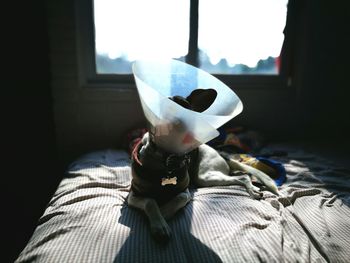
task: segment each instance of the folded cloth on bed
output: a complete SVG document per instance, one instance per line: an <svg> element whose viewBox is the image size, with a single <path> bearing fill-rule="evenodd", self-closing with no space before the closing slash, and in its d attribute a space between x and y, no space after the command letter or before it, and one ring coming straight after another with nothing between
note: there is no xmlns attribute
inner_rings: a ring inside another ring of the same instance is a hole
<svg viewBox="0 0 350 263"><path fill-rule="evenodd" d="M259 156L254 157L254 156L247 154L231 154L230 157L240 162L253 167L263 172L272 178L275 182L277 186L281 186L286 180L286 171L282 163L277 161L270 158L263 157ZM258 181L256 178L252 178L253 184L258 183Z"/></svg>
<svg viewBox="0 0 350 263"><path fill-rule="evenodd" d="M236 127L229 127L225 126L218 129L219 133L219 136L208 142L209 145L218 150L222 150L226 151L230 153L254 153L260 150L264 146L265 142L264 136L259 132L252 130L246 129L240 126Z"/></svg>
<svg viewBox="0 0 350 263"><path fill-rule="evenodd" d="M174 236L166 246L159 245L151 238L147 220L140 212L127 207L126 202L131 180L129 154L125 151L108 150L96 152L86 155L71 164L65 176L40 219L31 239L17 259L15 263L34 262L82 262L86 263L109 262L269 262L349 262L350 256L349 244L350 230L350 171L297 149L283 148L289 152L288 156L279 157L278 161L285 165L288 181L280 187L281 196L277 197L265 191L262 200L252 200L242 186L214 187L191 189L193 200L169 222ZM282 146L278 146L275 150L280 150Z"/></svg>

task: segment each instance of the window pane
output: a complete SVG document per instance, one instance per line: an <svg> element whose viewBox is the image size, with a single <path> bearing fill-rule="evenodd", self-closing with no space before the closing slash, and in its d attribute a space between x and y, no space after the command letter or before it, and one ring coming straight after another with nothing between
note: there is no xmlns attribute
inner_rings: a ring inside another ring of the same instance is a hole
<svg viewBox="0 0 350 263"><path fill-rule="evenodd" d="M94 0L95 39L96 55L96 65L97 73L108 74L131 74L131 63L136 59L145 58L161 58L168 57L182 59L187 55L188 50L189 28L189 0Z"/></svg>
<svg viewBox="0 0 350 263"><path fill-rule="evenodd" d="M226 74L278 74L279 57L284 37L283 32L286 20L287 4L287 0L201 0L199 3L199 19L198 36L199 58L200 67L205 70L211 73Z"/></svg>

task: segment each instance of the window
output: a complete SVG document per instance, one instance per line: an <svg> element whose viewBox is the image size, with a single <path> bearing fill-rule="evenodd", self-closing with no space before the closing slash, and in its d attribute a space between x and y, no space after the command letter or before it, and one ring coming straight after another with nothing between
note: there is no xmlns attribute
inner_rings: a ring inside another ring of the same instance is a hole
<svg viewBox="0 0 350 263"><path fill-rule="evenodd" d="M108 74L132 74L131 65L134 60L142 58L155 58L170 57L184 60L188 52L190 9L190 1L186 0L126 0L94 0L95 41L96 51L96 67L97 73Z"/></svg>
<svg viewBox="0 0 350 263"><path fill-rule="evenodd" d="M280 67L280 56L284 38L283 31L286 23L287 7L287 0L179 0L175 1L171 0L92 0L91 6L85 8L85 21L82 35L92 44L85 48L85 53L89 59L88 63L83 64L88 78L93 81L99 80L103 81L116 80L128 82L132 81L131 70L131 64L135 59L151 57L170 57L187 62L215 75L227 83L244 83L250 85L257 82L259 86L284 81L283 74Z"/></svg>
<svg viewBox="0 0 350 263"><path fill-rule="evenodd" d="M286 0L217 0L215 1L205 0L199 1L198 12L198 56L199 66L205 70L212 73L223 74L265 74L274 75L278 74L278 61L284 37L283 32L286 20L286 11L287 5Z"/></svg>

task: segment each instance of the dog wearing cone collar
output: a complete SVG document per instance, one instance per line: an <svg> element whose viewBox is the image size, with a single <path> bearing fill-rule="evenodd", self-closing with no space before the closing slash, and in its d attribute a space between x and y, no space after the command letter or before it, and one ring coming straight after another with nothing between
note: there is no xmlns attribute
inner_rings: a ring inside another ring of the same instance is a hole
<svg viewBox="0 0 350 263"><path fill-rule="evenodd" d="M132 153L132 180L131 189L127 201L129 206L143 211L149 220L151 233L155 240L161 242L167 242L171 236L171 231L167 223L177 212L188 204L191 200L191 195L189 190L190 184L196 187L203 187L237 185L244 186L251 197L258 200L262 194L257 187L253 185L250 176L254 176L270 191L278 195L277 187L272 179L267 175L261 171L233 159L229 155L221 154L207 144L202 144L197 148L185 154L177 154L165 151L155 143L156 130L150 130L135 147ZM195 90L186 98L178 96L170 98L177 103L186 108L196 111L201 112L208 108L215 99L217 91L209 89L210 90ZM173 129L181 129L181 123L179 122L171 127ZM241 172L237 177L237 171Z"/></svg>

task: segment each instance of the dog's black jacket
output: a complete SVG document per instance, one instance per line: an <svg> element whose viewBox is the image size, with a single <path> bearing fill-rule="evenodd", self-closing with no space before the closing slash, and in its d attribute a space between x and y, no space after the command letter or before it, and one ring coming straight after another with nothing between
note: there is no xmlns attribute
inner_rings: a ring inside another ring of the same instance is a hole
<svg viewBox="0 0 350 263"><path fill-rule="evenodd" d="M184 155L180 156L164 152L160 155L159 159L153 159L150 163L146 162L141 162L139 158L139 151L142 146L142 139L135 147L132 154L132 181L131 190L137 195L155 199L159 205L162 205L180 193L186 190L190 185L191 180L190 176L198 173L198 160L199 150L197 148ZM196 89L186 98L179 96L175 96L168 98L185 108L199 112L206 110L213 102L217 96L217 92L213 89ZM162 178L166 178L176 177L177 181L176 185L169 184L167 185L162 185ZM174 165L168 163L170 157L175 160ZM157 148L151 139L149 144L153 143L153 147Z"/></svg>
<svg viewBox="0 0 350 263"><path fill-rule="evenodd" d="M136 195L155 199L158 204L161 205L169 201L178 194L186 190L190 185L191 180L190 176L195 173L198 168L197 164L198 156L198 148L182 156L176 156L164 152L162 158L159 158L160 166L156 168L146 162L142 163L139 158L139 151L142 146L141 140L135 147L132 154L132 180L131 189ZM161 185L162 179L168 177L177 177L177 181L176 185L169 184L167 185ZM168 163L169 157L176 159L174 165Z"/></svg>

